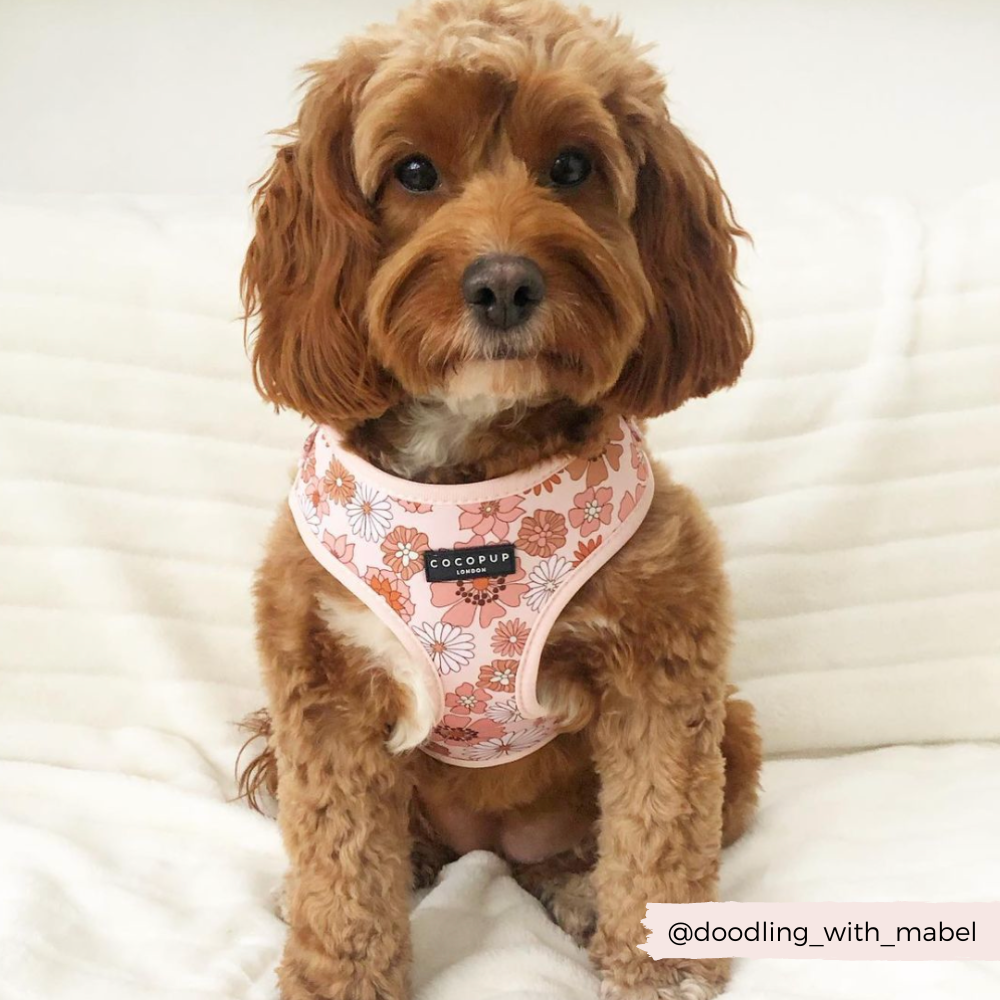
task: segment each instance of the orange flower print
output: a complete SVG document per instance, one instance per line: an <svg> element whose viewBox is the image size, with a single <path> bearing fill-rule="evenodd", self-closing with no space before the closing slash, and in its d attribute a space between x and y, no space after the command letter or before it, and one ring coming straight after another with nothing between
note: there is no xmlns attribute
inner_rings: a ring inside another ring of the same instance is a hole
<svg viewBox="0 0 1000 1000"><path fill-rule="evenodd" d="M445 706L452 713L456 715L482 715L491 696L488 692L476 687L467 682L460 685L452 692L448 692L445 696Z"/></svg>
<svg viewBox="0 0 1000 1000"><path fill-rule="evenodd" d="M410 527L398 526L386 536L381 545L385 563L405 581L421 570L423 563L422 553L429 547L429 540L426 534Z"/></svg>
<svg viewBox="0 0 1000 1000"><path fill-rule="evenodd" d="M415 609L410 597L410 592L407 584L387 570L375 567L369 567L364 577L369 586L386 601L386 603L407 623L412 617Z"/></svg>
<svg viewBox="0 0 1000 1000"><path fill-rule="evenodd" d="M554 473L541 482L531 488L531 492L536 496L540 496L543 491L548 493L552 492L555 486L561 484L562 478L561 473Z"/></svg>
<svg viewBox="0 0 1000 1000"><path fill-rule="evenodd" d="M569 521L572 526L580 529L581 536L586 536L598 530L601 524L610 524L612 517L612 499L613 491L611 487L602 487L596 489L592 487L574 496L574 507L569 513Z"/></svg>
<svg viewBox="0 0 1000 1000"><path fill-rule="evenodd" d="M525 517L521 523L517 541L518 547L535 556L547 557L553 554L566 543L566 520L562 514L549 510L537 510L533 516Z"/></svg>
<svg viewBox="0 0 1000 1000"><path fill-rule="evenodd" d="M510 621L502 621L497 625L492 638L492 650L504 657L520 656L524 649L529 632L529 627L519 619L514 619Z"/></svg>
<svg viewBox="0 0 1000 1000"><path fill-rule="evenodd" d="M478 682L479 686L495 692L508 693L514 693L518 662L511 659L495 659L487 666L481 667Z"/></svg>
<svg viewBox="0 0 1000 1000"><path fill-rule="evenodd" d="M596 539L581 540L574 553L573 567L577 567L603 543L603 535L598 535Z"/></svg>
<svg viewBox="0 0 1000 1000"><path fill-rule="evenodd" d="M338 460L334 459L330 463L323 480L323 487L326 494L334 504L344 506L353 498L355 491L355 478Z"/></svg>

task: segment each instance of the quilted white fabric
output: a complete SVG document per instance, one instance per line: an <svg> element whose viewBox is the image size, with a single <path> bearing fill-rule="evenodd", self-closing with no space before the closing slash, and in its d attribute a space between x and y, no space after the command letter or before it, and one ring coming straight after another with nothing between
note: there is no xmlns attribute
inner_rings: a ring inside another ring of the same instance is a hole
<svg viewBox="0 0 1000 1000"><path fill-rule="evenodd" d="M274 417L253 395L241 346L235 284L248 227L242 203L93 200L0 203L0 1000L274 997L273 969L283 933L271 900L283 863L274 824L230 803L237 718L260 703L247 589L269 520L284 494L304 428L294 416ZM972 193L946 212L925 218L896 202L850 208L800 203L759 226L744 271L758 327L758 349L738 388L688 407L651 427L651 443L708 504L726 542L739 620L734 672L759 709L770 752L788 755L899 743L967 741L959 745L771 762L759 827L726 861L725 893L739 899L998 898L997 747L968 742L1000 738L998 644L1000 548L1000 185ZM593 997L594 982L580 957L488 856L476 855L455 866L416 909L417 983L425 997ZM998 979L987 967L755 962L738 967L733 997L997 996Z"/></svg>
<svg viewBox="0 0 1000 1000"><path fill-rule="evenodd" d="M785 752L1000 736L1000 184L971 193L947 210L925 218L903 203L882 201L850 209L800 202L755 231L756 253L746 255L744 270L758 341L743 379L734 390L686 406L654 427L651 442L708 504L727 544L739 626L733 673L761 712L769 751Z"/></svg>

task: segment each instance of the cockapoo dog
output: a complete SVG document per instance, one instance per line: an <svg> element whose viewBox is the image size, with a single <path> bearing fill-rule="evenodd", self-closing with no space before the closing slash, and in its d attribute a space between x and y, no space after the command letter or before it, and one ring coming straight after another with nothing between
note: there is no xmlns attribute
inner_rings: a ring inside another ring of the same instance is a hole
<svg viewBox="0 0 1000 1000"><path fill-rule="evenodd" d="M502 853L517 878L590 953L609 998L713 997L728 980L726 960L652 960L639 949L647 903L714 900L721 848L746 829L755 807L760 751L752 710L726 683L731 617L715 532L695 499L644 453L638 422L734 383L751 348L750 325L734 279L738 228L712 166L670 121L661 76L617 25L545 0L439 0L344 45L336 59L313 65L301 111L255 195L256 232L246 257L243 285L256 384L265 399L313 420L290 499L277 518L256 583L258 634L269 707L250 723L268 738L267 748L243 775L244 791L273 790L290 865L286 888L289 934L278 977L284 1000L401 1000L408 992L410 890L433 881L443 865L474 848Z"/></svg>

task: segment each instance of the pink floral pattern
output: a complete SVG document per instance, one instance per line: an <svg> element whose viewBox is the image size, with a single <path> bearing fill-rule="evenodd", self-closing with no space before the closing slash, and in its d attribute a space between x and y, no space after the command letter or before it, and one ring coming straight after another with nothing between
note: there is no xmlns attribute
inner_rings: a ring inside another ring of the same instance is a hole
<svg viewBox="0 0 1000 1000"><path fill-rule="evenodd" d="M611 523L613 506L612 502L613 490L609 487L594 488L592 487L574 496L574 507L569 514L569 519L572 526L580 529L580 533L584 537L598 530L602 524L606 525Z"/></svg>
<svg viewBox="0 0 1000 1000"><path fill-rule="evenodd" d="M635 531L644 514L654 481L638 430L622 420L600 455L525 477L518 492L459 503L448 494L478 495L469 488L420 486L417 501L406 495L411 484L373 471L343 449L333 428L321 427L307 438L290 501L302 538L318 560L371 608L415 654L424 656L429 685L439 684L442 715L421 749L450 763L477 767L519 758L552 739L559 732L553 720L540 716L533 689L540 653L557 611L605 558ZM514 545L517 568L504 577L461 576L453 581L429 583L424 572L427 551L498 545Z"/></svg>
<svg viewBox="0 0 1000 1000"><path fill-rule="evenodd" d="M319 517L326 515L329 511L329 505L323 487L322 482L317 476L313 475L305 483L305 496Z"/></svg>
<svg viewBox="0 0 1000 1000"><path fill-rule="evenodd" d="M490 693L476 687L472 683L466 682L445 695L445 707L454 715L482 715L485 711L487 703L491 697Z"/></svg>
<svg viewBox="0 0 1000 1000"><path fill-rule="evenodd" d="M405 511L410 513L421 514L430 513L433 509L432 505L426 503L397 498L393 498L395 502Z"/></svg>
<svg viewBox="0 0 1000 1000"><path fill-rule="evenodd" d="M612 436L601 455L592 460L578 459L569 463L566 470L573 480L583 479L587 487L594 487L607 480L612 471L619 472L623 450L623 445L618 443L625 438L625 426L619 426L618 430Z"/></svg>
<svg viewBox="0 0 1000 1000"><path fill-rule="evenodd" d="M518 570L516 574L508 577L480 577L430 584L431 602L434 607L448 609L440 619L444 622L465 627L472 624L478 615L479 625L483 630L494 620L505 615L508 608L517 607L523 594L528 590L527 586L518 582L524 575L524 570Z"/></svg>
<svg viewBox="0 0 1000 1000"><path fill-rule="evenodd" d="M323 536L322 543L327 550L349 569L357 575L357 568L353 561L354 544L350 543L347 535L333 536L326 531Z"/></svg>
<svg viewBox="0 0 1000 1000"><path fill-rule="evenodd" d="M634 494L630 491L626 491L621 501L618 517L620 522L625 522L641 502L646 490L645 484L640 483L635 486Z"/></svg>
<svg viewBox="0 0 1000 1000"><path fill-rule="evenodd" d="M510 530L510 525L525 513L521 505L523 498L518 495L486 501L471 505L460 505L461 514L459 520L459 529L473 531L474 538L471 542L466 541L465 545L483 545L490 536L501 541L506 540Z"/></svg>

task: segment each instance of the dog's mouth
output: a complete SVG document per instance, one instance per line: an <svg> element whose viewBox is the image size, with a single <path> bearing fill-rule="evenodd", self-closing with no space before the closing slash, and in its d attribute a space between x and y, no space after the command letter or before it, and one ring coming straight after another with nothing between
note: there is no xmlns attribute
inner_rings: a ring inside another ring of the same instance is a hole
<svg viewBox="0 0 1000 1000"><path fill-rule="evenodd" d="M541 345L538 337L529 324L502 332L490 331L475 324L469 348L469 360L490 362L517 361L536 361L541 355Z"/></svg>
<svg viewBox="0 0 1000 1000"><path fill-rule="evenodd" d="M548 395L549 389L544 373L535 353L528 353L497 357L469 359L456 366L444 380L443 393L447 398L458 399L476 397L491 397L499 400L524 401L541 398Z"/></svg>
<svg viewBox="0 0 1000 1000"><path fill-rule="evenodd" d="M494 346L483 354L482 360L491 361L530 360L537 357L537 352L512 343L501 343Z"/></svg>

